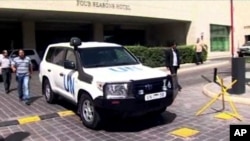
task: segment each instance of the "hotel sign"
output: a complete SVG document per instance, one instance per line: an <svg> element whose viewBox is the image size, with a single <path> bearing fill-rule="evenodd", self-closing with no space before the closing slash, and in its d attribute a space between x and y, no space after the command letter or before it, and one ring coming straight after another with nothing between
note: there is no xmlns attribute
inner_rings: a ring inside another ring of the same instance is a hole
<svg viewBox="0 0 250 141"><path fill-rule="evenodd" d="M107 0L103 2L98 1L86 0L76 0L77 6L88 7L100 8L107 9L111 9L126 10L131 10L131 9L130 5L115 3L111 3L107 1L109 0Z"/></svg>

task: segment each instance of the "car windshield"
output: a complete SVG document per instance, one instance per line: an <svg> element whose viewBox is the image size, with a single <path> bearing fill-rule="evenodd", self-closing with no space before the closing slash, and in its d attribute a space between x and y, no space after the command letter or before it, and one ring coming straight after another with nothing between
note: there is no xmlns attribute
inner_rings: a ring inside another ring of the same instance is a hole
<svg viewBox="0 0 250 141"><path fill-rule="evenodd" d="M102 67L106 67L124 65L132 65L139 64L139 63L135 57L131 54L123 47L95 47L93 48L83 48L79 49L79 53L81 58L81 60L83 67L87 68Z"/></svg>

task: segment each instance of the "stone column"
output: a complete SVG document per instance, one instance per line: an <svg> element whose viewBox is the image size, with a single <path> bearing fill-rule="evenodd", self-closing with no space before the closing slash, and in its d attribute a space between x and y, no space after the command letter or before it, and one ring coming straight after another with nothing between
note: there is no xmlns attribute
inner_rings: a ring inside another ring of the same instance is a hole
<svg viewBox="0 0 250 141"><path fill-rule="evenodd" d="M35 29L35 22L31 21L23 21L22 23L22 27L23 43L23 48L36 49L36 44Z"/></svg>
<svg viewBox="0 0 250 141"><path fill-rule="evenodd" d="M95 23L93 26L93 34L94 38L93 36L94 41L104 41L104 33L103 24L99 23Z"/></svg>

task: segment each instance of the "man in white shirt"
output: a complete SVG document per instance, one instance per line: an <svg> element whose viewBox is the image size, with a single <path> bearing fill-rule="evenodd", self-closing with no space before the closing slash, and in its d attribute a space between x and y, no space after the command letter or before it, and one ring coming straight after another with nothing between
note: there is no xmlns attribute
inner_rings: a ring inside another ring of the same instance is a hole
<svg viewBox="0 0 250 141"><path fill-rule="evenodd" d="M0 63L0 64L2 71L2 75L4 86L6 95L8 93L9 93L11 81L11 60L9 59L7 50L3 50L3 58L1 58Z"/></svg>
<svg viewBox="0 0 250 141"><path fill-rule="evenodd" d="M180 65L180 58L179 49L178 51L177 46L175 42L170 42L169 45L169 47L172 47L166 51L165 54L165 63L167 68L170 72L171 74L175 74L177 77L177 70L179 69ZM178 82L178 81L177 79L178 87L178 88L180 92L182 88L181 86Z"/></svg>

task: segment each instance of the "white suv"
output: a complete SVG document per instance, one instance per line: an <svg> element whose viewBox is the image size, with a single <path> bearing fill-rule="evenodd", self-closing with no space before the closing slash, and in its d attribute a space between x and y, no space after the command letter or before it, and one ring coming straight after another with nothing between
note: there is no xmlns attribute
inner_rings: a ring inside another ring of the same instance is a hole
<svg viewBox="0 0 250 141"><path fill-rule="evenodd" d="M162 71L143 66L137 58L126 49L120 45L111 43L97 42L83 42L78 38L71 38L70 43L59 43L49 45L45 52L43 59L40 65L39 79L42 84L42 90L46 100L49 103L53 103L58 95L60 95L78 105L78 112L84 125L89 128L93 129L97 128L101 120L111 116L123 117L141 116L147 114L160 114L166 110L166 107L170 106L174 100L178 92L176 85L176 77L169 75Z"/></svg>

